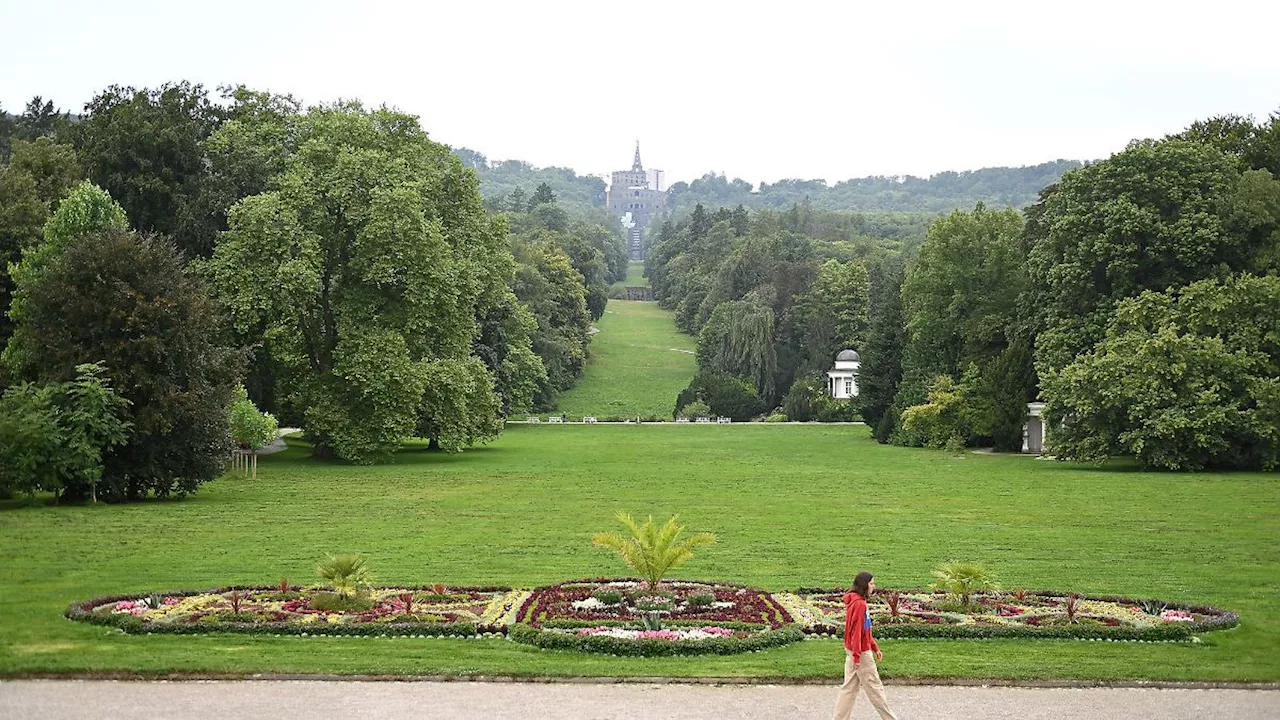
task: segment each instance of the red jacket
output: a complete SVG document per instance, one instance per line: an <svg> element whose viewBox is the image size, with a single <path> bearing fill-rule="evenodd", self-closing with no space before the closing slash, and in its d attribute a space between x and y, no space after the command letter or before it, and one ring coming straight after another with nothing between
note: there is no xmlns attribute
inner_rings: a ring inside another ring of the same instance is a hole
<svg viewBox="0 0 1280 720"><path fill-rule="evenodd" d="M879 651L878 646L872 635L870 618L867 613L867 601L860 595L852 591L843 595L846 611L844 642L846 650L853 653L855 664L859 661L862 653L868 651Z"/></svg>

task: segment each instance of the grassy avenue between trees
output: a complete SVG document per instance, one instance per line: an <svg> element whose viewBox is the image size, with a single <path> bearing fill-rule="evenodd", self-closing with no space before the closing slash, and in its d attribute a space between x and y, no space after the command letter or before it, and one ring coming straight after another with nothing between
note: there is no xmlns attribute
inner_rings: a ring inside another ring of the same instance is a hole
<svg viewBox="0 0 1280 720"><path fill-rule="evenodd" d="M593 337L590 358L582 379L576 387L563 393L558 399L557 408L572 420L580 420L583 416L612 417L634 416L653 417L670 420L678 393L688 385L695 372L694 338L680 333L672 325L670 314L651 302L611 300L597 326L600 332Z"/></svg>
<svg viewBox="0 0 1280 720"><path fill-rule="evenodd" d="M1240 628L1204 635L1202 644L1145 644L1072 641L885 641L884 676L1280 681L1280 609L1275 602L1280 574L1280 491L1273 475L1254 473L1177 475L1063 465L1021 457L963 455L876 445L862 426L669 426L513 427L491 445L452 456L408 448L390 466L358 467L311 460L302 444L261 460L257 482L228 476L184 500L118 506L8 507L0 515L0 562L6 570L0 593L0 672L278 672L837 677L843 656L838 640L813 640L755 654L688 658L620 658L540 650L500 640L284 638L241 636L131 636L61 618L68 602L104 594L279 582L312 583L324 552L365 552L377 582L538 585L582 577L625 574L615 557L590 545L593 532L614 529L614 511L680 516L692 531L714 531L720 539L675 573L676 577L744 582L769 589L845 584L858 569L873 568L882 587L923 586L933 566L952 559L984 562L1006 587L1044 588L1212 603L1240 613Z"/></svg>

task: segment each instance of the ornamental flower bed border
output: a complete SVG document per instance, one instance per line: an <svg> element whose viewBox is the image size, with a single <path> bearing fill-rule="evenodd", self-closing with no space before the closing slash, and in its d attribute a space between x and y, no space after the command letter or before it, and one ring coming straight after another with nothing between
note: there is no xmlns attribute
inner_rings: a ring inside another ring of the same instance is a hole
<svg viewBox="0 0 1280 720"><path fill-rule="evenodd" d="M95 609L104 605L146 597L146 594L131 593L102 596L72 603L64 614L67 619L114 628L133 634L155 633L188 635L224 632L246 634L312 636L390 636L473 637L481 635L505 635L509 628L507 624L481 624L469 622L370 622L337 624L325 623L308 624L285 621L215 621L192 623L157 623L126 613L96 613ZM203 595L220 595L233 592L279 592L279 586L224 586L212 589L174 591L155 594L170 598L184 598ZM513 588L494 586L446 586L450 590L494 593L513 592ZM411 592L432 592L436 586L424 585L398 585L391 587Z"/></svg>
<svg viewBox="0 0 1280 720"><path fill-rule="evenodd" d="M713 591L720 590L726 593L743 594L744 599L759 616L749 619L731 617L744 611L738 608L731 610L712 607L688 610L680 614L662 614L662 624L674 626L692 623L700 625L738 626L752 625L775 630L796 622L784 605L771 593L761 589L735 583L672 579L663 583L667 589L684 586L705 586ZM626 617L607 611L567 611L560 607L556 610L570 616L554 616L539 620L536 613L545 609L548 596L563 605L567 599L558 596L578 589L568 586L617 585L628 582L642 587L645 581L637 578L600 578L566 581L534 588L515 616L515 623L541 627L544 623L552 623L547 627L565 627L574 622L582 622L584 627L641 621L639 617Z"/></svg>
<svg viewBox="0 0 1280 720"><path fill-rule="evenodd" d="M1115 595L1096 596L1076 594L1081 602L1102 602L1128 606L1140 606L1145 603L1162 605L1166 610L1177 610L1206 616L1206 620L1186 622L1156 622L1146 625L1128 625L1112 626L1091 624L1042 626L1018 623L1000 624L898 624L882 622L875 626L876 637L885 639L902 638L971 639L1010 638L1085 639L1122 641L1186 641L1197 633L1233 628L1238 625L1239 618L1236 613L1215 606L1173 602L1153 599L1137 599ZM797 618L806 634L839 637L844 627L822 622L806 622L804 618ZM1027 590L1026 597L1062 602L1072 594L1053 590ZM810 588L798 588L793 594L803 600L805 595L836 594L847 592L845 588ZM947 593L926 589L878 589L877 596L894 590L903 594L923 594L945 597ZM1008 598L1006 593L983 593L978 596ZM878 609L873 596L872 612Z"/></svg>
<svg viewBox="0 0 1280 720"><path fill-rule="evenodd" d="M655 657L701 655L706 654L727 655L784 646L803 639L805 634L798 625L790 624L777 629L765 630L746 638L716 638L692 641L676 641L645 639L632 640L599 635L581 635L539 629L527 624L515 624L511 628L507 637L512 641L545 649L569 650L610 655Z"/></svg>
<svg viewBox="0 0 1280 720"><path fill-rule="evenodd" d="M70 604L65 614L69 619L117 628L128 633L202 634L222 632L269 635L470 637L505 635L515 641L539 647L621 655L649 656L738 653L785 645L805 636L840 636L844 627L796 612L783 593L769 593L740 584L673 580L676 585L687 583L751 591L775 617L768 624L692 617L662 617L664 627L684 629L700 626L715 626L754 633L749 636L676 641L651 639L634 640L598 635L581 635L566 631L588 627L636 627L636 618L548 618L539 627L525 621L541 591L577 584L639 582L633 579L597 578L571 581L527 590L495 586L449 586L447 590L492 593L527 593L524 597L514 596L495 622L482 624L470 622L394 622L305 623L293 621L249 621L153 622L125 612L93 612L104 605L148 597L141 593L109 595ZM957 639L1008 638L1085 639L1127 641L1184 641L1196 634L1238 626L1238 614L1214 606L1108 595L1096 596L1079 595L1080 601L1151 607L1200 615L1203 619L1185 622L1153 621L1149 624L1111 626L1094 624L1037 626L1019 623L905 624L882 622L876 625L876 637ZM155 594L168 598L247 592L278 592L276 586L225 586L210 590L185 590ZM1062 591L1027 591L1027 597L1060 603L1069 596ZM805 595L840 594L844 589L800 588L793 594L807 606ZM392 586L407 592L432 592L437 586L405 586ZM927 590L899 590L903 594L945 595ZM423 602L422 613L430 613L430 604ZM1056 610L1035 615L1059 615Z"/></svg>

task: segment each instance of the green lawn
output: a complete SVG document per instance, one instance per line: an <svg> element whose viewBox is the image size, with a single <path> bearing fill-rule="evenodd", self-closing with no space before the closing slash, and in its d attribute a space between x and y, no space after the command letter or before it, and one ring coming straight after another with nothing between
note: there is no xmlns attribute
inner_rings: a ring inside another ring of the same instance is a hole
<svg viewBox="0 0 1280 720"><path fill-rule="evenodd" d="M1125 594L1217 604L1241 613L1240 628L1204 635L1201 644L1143 644L1069 641L884 641L885 676L1280 681L1280 490L1277 474L1157 474L1064 465L1020 457L961 455L876 445L862 426L757 425L516 426L488 447L452 456L407 450L391 466L357 467L312 461L302 446L262 459L258 481L224 477L190 499L120 506L18 507L11 502L0 510L0 674L107 671L279 672L838 677L843 653L838 640L816 640L742 656L655 659L602 657L539 650L499 640L131 636L61 618L68 602L102 594L314 579L314 565L328 551L366 552L379 582L532 584L625 572L611 555L590 546L591 533L612 528L615 510L662 516L677 512L692 529L714 531L720 538L676 574L681 577L746 582L774 590L847 583L860 568L873 569L881 586L923 586L933 565L949 560L980 561L1007 586Z"/></svg>
<svg viewBox="0 0 1280 720"><path fill-rule="evenodd" d="M556 409L577 420L584 416L618 417L639 415L670 419L677 395L690 381L695 371L694 339L677 331L671 321L671 314L659 308L656 303L610 299L604 315L597 324L600 332L592 338L588 365L579 386L561 394Z"/></svg>
<svg viewBox="0 0 1280 720"><path fill-rule="evenodd" d="M628 271L624 280L614 284L614 288L621 288L629 286L648 286L648 279L643 275L644 267L644 262L630 261L628 264Z"/></svg>

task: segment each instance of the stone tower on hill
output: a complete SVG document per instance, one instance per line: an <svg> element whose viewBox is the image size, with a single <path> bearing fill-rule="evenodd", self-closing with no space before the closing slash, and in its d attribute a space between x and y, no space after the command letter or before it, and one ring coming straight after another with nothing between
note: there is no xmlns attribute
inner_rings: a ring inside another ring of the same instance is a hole
<svg viewBox="0 0 1280 720"><path fill-rule="evenodd" d="M660 170L644 170L641 160L638 140L631 170L613 171L610 187L607 192L606 203L610 210L619 217L628 241L628 253L631 260L639 261L644 260L646 253L646 232L655 217L666 209L666 193L664 187L664 172Z"/></svg>

